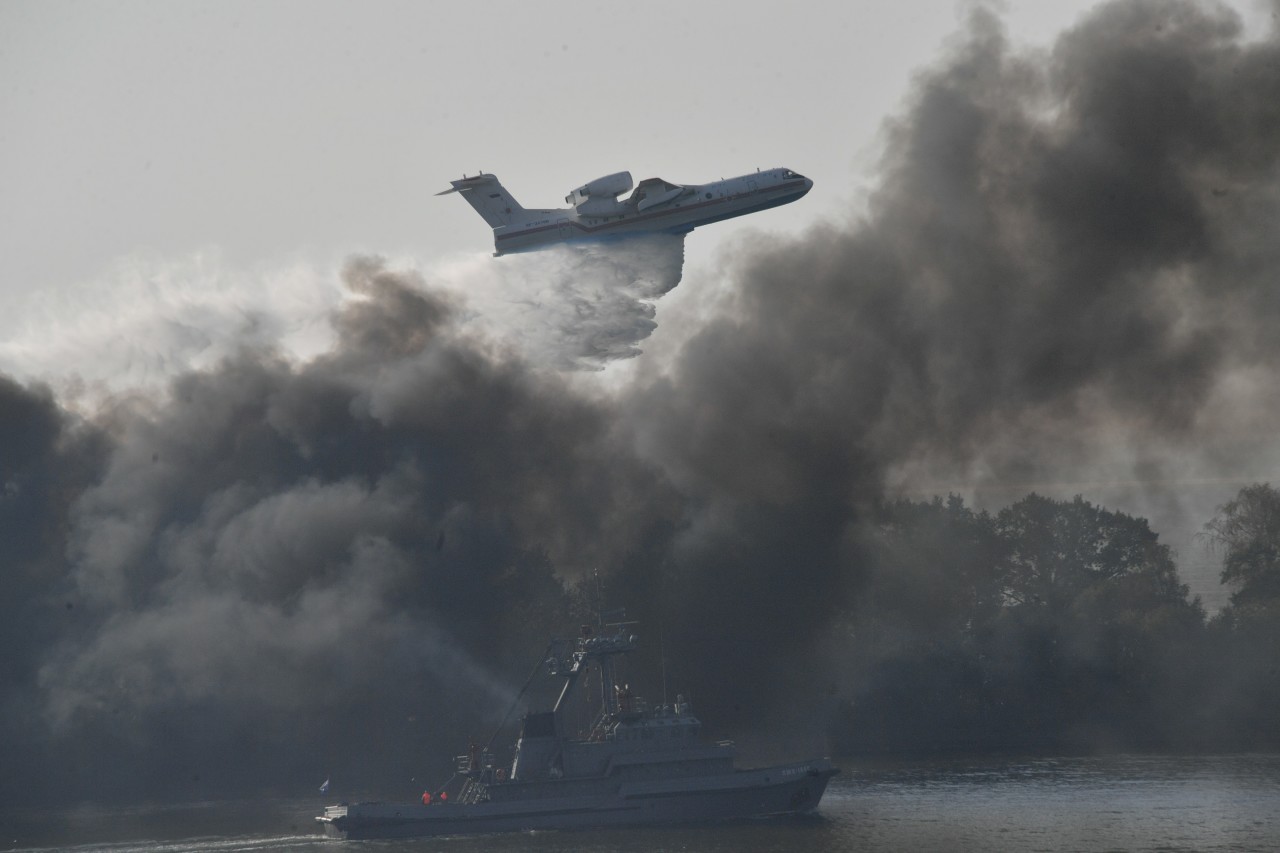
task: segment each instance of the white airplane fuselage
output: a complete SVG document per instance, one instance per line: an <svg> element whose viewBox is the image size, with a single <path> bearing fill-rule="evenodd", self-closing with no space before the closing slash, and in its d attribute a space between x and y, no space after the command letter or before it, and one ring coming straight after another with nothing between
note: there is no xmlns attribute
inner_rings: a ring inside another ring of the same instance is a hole
<svg viewBox="0 0 1280 853"><path fill-rule="evenodd" d="M812 181L786 168L776 168L703 185L677 185L655 178L643 180L625 200L617 197L631 189L631 174L624 172L600 178L573 191L565 200L574 206L562 209L523 209L494 176L486 173L450 182L453 187L440 195L458 191L494 229L495 255L540 249L559 243L622 238L652 233L686 234L696 227L790 203L804 196L812 188Z"/></svg>

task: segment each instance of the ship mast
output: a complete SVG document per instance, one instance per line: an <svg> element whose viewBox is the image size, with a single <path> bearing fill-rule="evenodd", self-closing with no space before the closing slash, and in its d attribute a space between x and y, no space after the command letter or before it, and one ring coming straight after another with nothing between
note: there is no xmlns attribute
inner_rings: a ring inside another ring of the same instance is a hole
<svg viewBox="0 0 1280 853"><path fill-rule="evenodd" d="M599 669L601 684L601 714L592 725L593 730L602 722L617 715L620 711L614 657L637 649L637 638L627 633L626 627L636 623L623 621L605 621L610 617L622 615L621 611L599 614L601 634L593 626L584 625L573 652L561 674L566 677L566 682L552 711L558 716L563 713L582 676L588 671L588 664L594 660ZM605 628L615 629L615 633L603 634Z"/></svg>

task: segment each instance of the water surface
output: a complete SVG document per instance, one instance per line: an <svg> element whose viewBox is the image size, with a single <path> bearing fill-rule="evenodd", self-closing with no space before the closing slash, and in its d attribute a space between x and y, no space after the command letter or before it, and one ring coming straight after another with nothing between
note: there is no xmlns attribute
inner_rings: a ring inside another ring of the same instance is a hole
<svg viewBox="0 0 1280 853"><path fill-rule="evenodd" d="M229 853L233 851L404 851L460 853L603 851L684 851L692 853L768 853L799 850L822 851L1267 851L1280 850L1280 754L1202 757L1135 756L1009 760L963 760L875 764L847 759L839 762L846 772L833 780L817 815L798 819L677 828L531 833L383 842L338 842L315 835L313 818L323 804L318 799L209 803L130 809L77 808L72 810L0 814L0 850L102 850L116 853Z"/></svg>

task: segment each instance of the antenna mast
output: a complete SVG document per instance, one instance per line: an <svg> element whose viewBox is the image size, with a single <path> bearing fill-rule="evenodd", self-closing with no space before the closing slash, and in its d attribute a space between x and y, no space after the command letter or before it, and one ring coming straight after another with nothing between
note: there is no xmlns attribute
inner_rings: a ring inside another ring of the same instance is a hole
<svg viewBox="0 0 1280 853"><path fill-rule="evenodd" d="M596 606L597 628L603 628L603 596L602 583L598 567L593 570L593 574L596 584Z"/></svg>
<svg viewBox="0 0 1280 853"><path fill-rule="evenodd" d="M660 609L659 618L659 638L663 695L662 704L664 708L667 706L667 679L663 620Z"/></svg>

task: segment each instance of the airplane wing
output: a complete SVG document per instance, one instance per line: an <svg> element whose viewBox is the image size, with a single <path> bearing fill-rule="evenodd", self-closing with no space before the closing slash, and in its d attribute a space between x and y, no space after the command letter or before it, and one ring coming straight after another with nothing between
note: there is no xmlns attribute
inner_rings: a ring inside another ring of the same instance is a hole
<svg viewBox="0 0 1280 853"><path fill-rule="evenodd" d="M637 204L637 210L641 212L670 203L688 193L688 188L658 179L654 178L643 181L637 188L637 193L642 195Z"/></svg>

